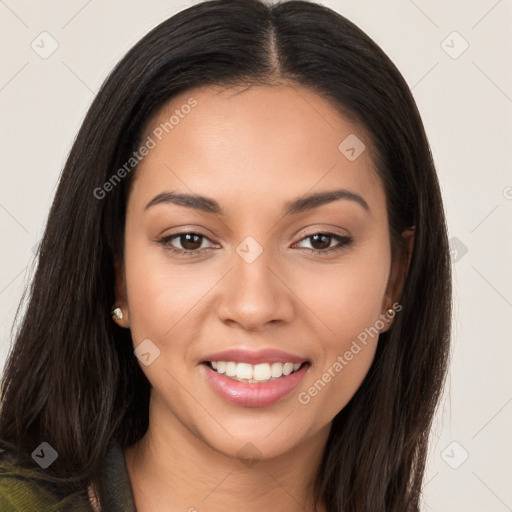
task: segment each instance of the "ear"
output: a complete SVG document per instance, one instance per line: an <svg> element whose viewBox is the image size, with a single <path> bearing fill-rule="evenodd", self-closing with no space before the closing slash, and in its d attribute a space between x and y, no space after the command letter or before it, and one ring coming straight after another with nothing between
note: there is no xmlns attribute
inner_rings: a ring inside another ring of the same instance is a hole
<svg viewBox="0 0 512 512"><path fill-rule="evenodd" d="M401 245L391 266L390 276L388 282L387 288L383 299L382 308L382 313L388 320L385 326L380 332L385 332L392 326L392 319L395 315L395 313L391 316L387 314L388 310L398 311L403 308L399 304L405 281L409 268L414 246L415 227L413 226L401 232Z"/></svg>
<svg viewBox="0 0 512 512"><path fill-rule="evenodd" d="M112 308L112 310L119 308L122 314L122 319L113 315L112 316L113 321L121 327L128 328L129 326L129 316L125 280L124 266L116 259L114 259L115 279L115 303Z"/></svg>

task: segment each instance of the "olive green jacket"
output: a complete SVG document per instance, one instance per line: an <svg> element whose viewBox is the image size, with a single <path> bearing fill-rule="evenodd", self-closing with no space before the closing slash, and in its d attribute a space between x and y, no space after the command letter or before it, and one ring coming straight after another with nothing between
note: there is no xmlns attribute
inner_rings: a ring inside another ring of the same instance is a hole
<svg viewBox="0 0 512 512"><path fill-rule="evenodd" d="M94 512L93 508L85 494L79 496L75 494L62 499L58 498L48 485L41 480L28 476L30 471L15 464L15 459L8 451L0 449L0 512ZM101 480L105 485L110 503L104 505L100 512L136 512L124 457L124 452L118 444L114 444L105 459L101 471Z"/></svg>

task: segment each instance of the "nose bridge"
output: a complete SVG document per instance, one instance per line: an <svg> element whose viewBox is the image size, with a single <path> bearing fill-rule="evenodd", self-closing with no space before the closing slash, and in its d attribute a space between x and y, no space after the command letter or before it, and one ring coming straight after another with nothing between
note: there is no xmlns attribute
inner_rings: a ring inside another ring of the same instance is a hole
<svg viewBox="0 0 512 512"><path fill-rule="evenodd" d="M233 321L248 329L254 329L276 320L289 321L293 312L293 307L289 291L281 282L275 274L280 265L272 258L273 252L271 248L265 248L253 236L248 236L236 247L233 256L232 269L227 278L222 289L218 314L223 321Z"/></svg>

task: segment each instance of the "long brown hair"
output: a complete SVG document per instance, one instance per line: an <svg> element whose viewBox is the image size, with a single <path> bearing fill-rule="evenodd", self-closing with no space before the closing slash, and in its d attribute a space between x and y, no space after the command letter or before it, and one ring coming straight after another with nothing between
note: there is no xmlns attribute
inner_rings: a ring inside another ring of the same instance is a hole
<svg viewBox="0 0 512 512"><path fill-rule="evenodd" d="M334 418L315 487L318 500L326 501L328 512L402 512L418 510L430 428L445 376L448 356L451 307L450 259L442 201L437 176L420 116L406 82L385 53L356 26L338 13L314 2L294 1L268 5L258 0L215 0L196 4L161 23L132 48L110 74L91 105L64 167L39 250L37 267L24 312L4 372L1 390L0 438L6 446L28 455L44 440L56 449L60 456L43 474L59 483L60 492L80 492L92 481L102 493L98 470L113 439L125 447L141 439L148 426L149 383L136 360L129 331L117 327L108 316L114 300L114 258L122 259L126 200L136 168L100 199L97 191L130 157L139 144L144 124L163 104L179 93L196 86L268 83L278 77L311 88L362 124L370 134L374 159L386 191L393 255L397 258L400 232L415 225L415 244L400 302L403 308L390 331L383 333L370 371L349 404Z"/></svg>

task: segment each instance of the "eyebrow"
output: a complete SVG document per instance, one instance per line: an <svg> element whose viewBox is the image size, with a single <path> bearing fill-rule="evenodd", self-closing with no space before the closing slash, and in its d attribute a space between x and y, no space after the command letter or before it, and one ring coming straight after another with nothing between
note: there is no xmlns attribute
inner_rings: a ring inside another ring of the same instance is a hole
<svg viewBox="0 0 512 512"><path fill-rule="evenodd" d="M363 197L345 189L338 189L336 190L319 192L299 197L285 204L284 212L285 216L301 213L341 199L351 201L361 206L364 210L369 211L370 207ZM213 199L201 195L170 192L165 191L156 196L146 205L145 210L162 203L170 203L190 208L198 211L218 215L225 216L225 213L217 201Z"/></svg>

